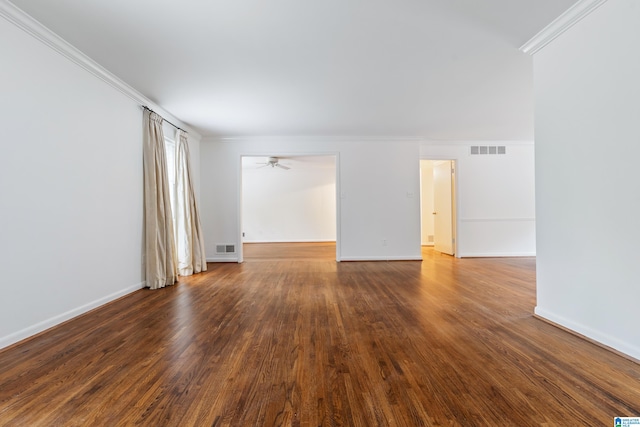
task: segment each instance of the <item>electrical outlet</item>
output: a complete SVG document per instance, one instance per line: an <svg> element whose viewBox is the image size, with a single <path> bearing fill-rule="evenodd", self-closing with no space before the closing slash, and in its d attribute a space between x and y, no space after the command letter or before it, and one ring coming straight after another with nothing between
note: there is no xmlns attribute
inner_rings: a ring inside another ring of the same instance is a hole
<svg viewBox="0 0 640 427"><path fill-rule="evenodd" d="M387 246L387 241L386 239L382 239L382 244L383 246Z"/></svg>

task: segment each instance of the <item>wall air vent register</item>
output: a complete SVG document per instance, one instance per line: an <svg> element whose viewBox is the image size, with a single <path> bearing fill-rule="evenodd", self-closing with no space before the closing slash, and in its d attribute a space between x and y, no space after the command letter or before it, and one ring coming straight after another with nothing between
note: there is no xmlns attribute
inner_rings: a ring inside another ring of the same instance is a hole
<svg viewBox="0 0 640 427"><path fill-rule="evenodd" d="M231 244L217 244L216 247L216 253L218 254L235 253L235 245Z"/></svg>
<svg viewBox="0 0 640 427"><path fill-rule="evenodd" d="M506 146L470 146L470 155L485 155L506 154Z"/></svg>

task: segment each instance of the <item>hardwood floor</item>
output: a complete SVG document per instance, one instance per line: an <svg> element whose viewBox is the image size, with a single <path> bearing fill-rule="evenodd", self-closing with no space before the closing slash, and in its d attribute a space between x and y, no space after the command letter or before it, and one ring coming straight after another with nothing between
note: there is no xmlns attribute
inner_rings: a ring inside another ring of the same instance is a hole
<svg viewBox="0 0 640 427"><path fill-rule="evenodd" d="M424 261L335 263L335 247L329 244L248 246L244 264L209 264L209 272L183 279L174 287L139 291L0 352L0 426L520 426L613 426L613 416L640 416L640 365L621 357L532 317L535 300L535 259L456 259L424 248Z"/></svg>

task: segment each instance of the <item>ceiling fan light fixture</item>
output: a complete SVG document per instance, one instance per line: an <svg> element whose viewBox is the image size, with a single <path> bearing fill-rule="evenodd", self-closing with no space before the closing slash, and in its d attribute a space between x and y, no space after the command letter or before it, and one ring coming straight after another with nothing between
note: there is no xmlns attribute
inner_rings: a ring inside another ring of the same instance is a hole
<svg viewBox="0 0 640 427"><path fill-rule="evenodd" d="M280 159L277 157L270 156L265 163L258 163L263 165L263 167L266 166L271 166L272 168L277 167L285 170L289 170L291 168L290 167L280 164L279 161Z"/></svg>

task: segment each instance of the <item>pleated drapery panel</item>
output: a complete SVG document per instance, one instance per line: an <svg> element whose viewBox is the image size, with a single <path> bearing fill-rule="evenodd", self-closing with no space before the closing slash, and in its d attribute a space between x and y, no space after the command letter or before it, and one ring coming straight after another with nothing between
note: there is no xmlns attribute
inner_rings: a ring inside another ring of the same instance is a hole
<svg viewBox="0 0 640 427"><path fill-rule="evenodd" d="M182 277L207 270L203 236L191 173L189 149L186 132L178 130L176 140L176 201L174 205L176 209L176 228L178 263L178 272Z"/></svg>
<svg viewBox="0 0 640 427"><path fill-rule="evenodd" d="M144 109L144 149L143 153L144 169L145 239L146 259L145 266L147 286L153 290L174 284L177 280L177 260L174 239L174 234L164 142L162 126L163 119L152 111Z"/></svg>

